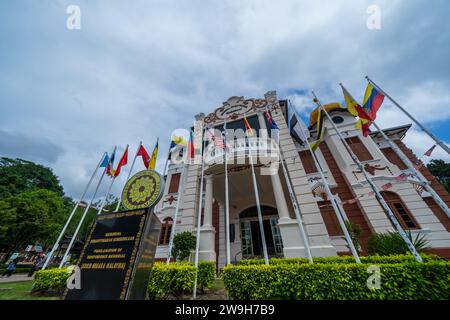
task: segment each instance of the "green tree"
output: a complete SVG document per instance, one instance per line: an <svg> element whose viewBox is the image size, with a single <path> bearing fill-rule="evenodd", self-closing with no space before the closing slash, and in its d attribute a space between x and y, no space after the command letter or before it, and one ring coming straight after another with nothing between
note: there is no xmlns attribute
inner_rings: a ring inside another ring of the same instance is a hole
<svg viewBox="0 0 450 320"><path fill-rule="evenodd" d="M196 245L196 237L190 232L186 231L186 232L179 233L174 236L172 254L177 260L182 261L189 257L191 250L194 250Z"/></svg>
<svg viewBox="0 0 450 320"><path fill-rule="evenodd" d="M58 194L52 191L40 189L41 190L23 192L15 196L9 197L0 202L0 207L1 213L9 212L9 219L7 223L6 234L3 240L0 244L0 248L9 252L19 249L28 244L33 244L37 241L44 246L48 246L53 243L67 218L70 208L67 202Z"/></svg>
<svg viewBox="0 0 450 320"><path fill-rule="evenodd" d="M0 200L12 196L14 196L22 192L43 189L55 192L57 194L62 197L64 194L63 188L60 184L58 178L53 173L51 169L32 162L20 159L12 159L2 157L4 158L0 158Z"/></svg>
<svg viewBox="0 0 450 320"><path fill-rule="evenodd" d="M430 172L442 183L448 192L450 192L450 163L446 163L445 161L436 159L432 159L428 164L427 167Z"/></svg>

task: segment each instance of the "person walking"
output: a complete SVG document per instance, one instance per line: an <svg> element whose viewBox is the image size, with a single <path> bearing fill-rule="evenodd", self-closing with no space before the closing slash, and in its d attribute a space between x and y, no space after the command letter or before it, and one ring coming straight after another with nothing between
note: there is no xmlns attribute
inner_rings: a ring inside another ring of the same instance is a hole
<svg viewBox="0 0 450 320"><path fill-rule="evenodd" d="M5 272L2 274L3 278L6 274L7 277L10 277L13 273L15 270L19 259L17 257L9 263L7 268Z"/></svg>
<svg viewBox="0 0 450 320"><path fill-rule="evenodd" d="M31 268L31 269L28 274L28 277L32 277L35 272L36 271L42 268L45 262L45 257L41 252L34 261L33 265Z"/></svg>

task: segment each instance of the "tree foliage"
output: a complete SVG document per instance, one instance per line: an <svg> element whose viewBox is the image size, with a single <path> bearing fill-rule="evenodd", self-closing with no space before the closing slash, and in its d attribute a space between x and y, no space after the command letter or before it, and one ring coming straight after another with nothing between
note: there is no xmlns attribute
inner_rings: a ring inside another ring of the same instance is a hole
<svg viewBox="0 0 450 320"><path fill-rule="evenodd" d="M1 220L6 212L7 219L5 227L0 230L6 229L2 234L0 246L2 249L21 248L28 244L33 244L37 241L45 246L51 245L61 228L67 218L67 214L70 209L69 203L63 199L60 195L52 191L40 189L35 191L26 191L14 196L12 196L0 201Z"/></svg>
<svg viewBox="0 0 450 320"><path fill-rule="evenodd" d="M51 169L32 162L20 159L0 158L0 200L27 191L43 189L54 192L60 196L64 195L63 187L61 186L57 177L53 173Z"/></svg>
<svg viewBox="0 0 450 320"><path fill-rule="evenodd" d="M450 192L450 163L446 163L445 161L436 159L434 159L429 162L427 166L427 167L430 172L442 183L448 192Z"/></svg>
<svg viewBox="0 0 450 320"><path fill-rule="evenodd" d="M191 250L194 250L196 245L196 237L190 232L186 231L175 235L173 241L173 245L172 254L177 260L182 261L189 257Z"/></svg>

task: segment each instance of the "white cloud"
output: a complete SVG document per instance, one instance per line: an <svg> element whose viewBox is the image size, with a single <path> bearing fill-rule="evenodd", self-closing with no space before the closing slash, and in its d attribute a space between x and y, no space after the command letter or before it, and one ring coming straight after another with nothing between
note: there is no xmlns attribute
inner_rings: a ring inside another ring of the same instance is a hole
<svg viewBox="0 0 450 320"><path fill-rule="evenodd" d="M73 1L61 0L53 3L37 3L30 1L26 7L3 4L6 17L0 21L0 35L5 49L0 54L0 125L5 130L49 139L66 150L53 165L69 195L79 196L102 152L111 149L114 144L122 146L130 144L130 159L139 141L143 140L150 153L156 138L160 136L160 156L157 168L163 167L171 132L175 128L192 126L195 113L212 111L230 96L260 97L268 90L277 90L279 98L289 98L302 114L312 109L310 91L314 89L324 103L343 100L338 83L343 82L356 99L361 99L365 86L364 75L369 74L415 115L428 125L448 123L450 96L446 90L449 86L449 22L443 9L425 2L393 1L378 1L382 14L382 29L377 31L366 29L367 7L372 1L232 1L213 2L197 1L134 1L130 3L115 1L77 1L82 13L81 30L71 32L65 28L65 8ZM387 101L379 114L379 125L385 127L410 123ZM423 134L412 129L406 139L418 154L429 145ZM122 174L113 191L118 195L126 177ZM26 155L26 151L17 148L17 157ZM436 148L435 156L443 156ZM440 1L442 6L449 7L445 1Z"/></svg>

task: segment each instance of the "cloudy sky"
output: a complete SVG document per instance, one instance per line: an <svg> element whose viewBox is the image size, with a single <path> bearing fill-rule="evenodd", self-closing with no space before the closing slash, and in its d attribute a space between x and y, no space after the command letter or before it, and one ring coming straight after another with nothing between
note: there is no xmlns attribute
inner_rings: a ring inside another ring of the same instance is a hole
<svg viewBox="0 0 450 320"><path fill-rule="evenodd" d="M132 155L141 139L150 152L156 139L160 136L160 156L157 167L162 169L172 129L190 127L197 112L209 113L230 96L261 97L267 90L276 90L280 98L288 98L305 117L312 108L310 91L314 89L323 102L343 101L338 83L342 82L356 99L361 99L366 85L364 76L369 75L433 132L444 140L450 143L450 26L448 1L377 1L293 1L248 0L224 1L180 0L175 1L63 0L0 1L0 156L25 158L52 167L70 196L78 197L102 153L112 149L115 144L121 146L119 155L128 143ZM379 114L378 124L382 127L402 125L411 122L386 100ZM405 140L416 153L421 154L434 143L414 126ZM81 30L69 30L66 26L68 5L78 5L81 10ZM378 4L381 14L381 30L367 28L367 7ZM436 147L434 157L450 160L448 155ZM118 195L125 179L123 174L113 190ZM144 169L139 161L135 169Z"/></svg>

